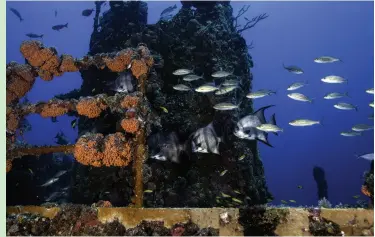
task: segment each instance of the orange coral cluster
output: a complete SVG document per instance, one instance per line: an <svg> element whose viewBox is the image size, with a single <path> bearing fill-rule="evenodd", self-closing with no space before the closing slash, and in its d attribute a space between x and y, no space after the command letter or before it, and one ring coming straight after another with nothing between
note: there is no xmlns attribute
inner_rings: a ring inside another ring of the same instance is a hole
<svg viewBox="0 0 375 237"><path fill-rule="evenodd" d="M52 101L42 106L40 114L43 118L50 117L56 117L61 116L65 114L69 111L68 104L63 101L59 101Z"/></svg>
<svg viewBox="0 0 375 237"><path fill-rule="evenodd" d="M95 118L100 116L101 112L107 108L108 106L102 99L98 98L89 97L81 100L80 100L76 106L76 109L79 115L83 115L88 117L89 118Z"/></svg>
<svg viewBox="0 0 375 237"><path fill-rule="evenodd" d="M124 130L129 133L135 134L139 129L140 125L140 122L135 118L131 118L129 119L124 119L121 121L121 125Z"/></svg>
<svg viewBox="0 0 375 237"><path fill-rule="evenodd" d="M61 65L60 66L59 70L62 72L75 72L79 70L77 66L75 65L75 61L73 57L69 55L62 55Z"/></svg>
<svg viewBox="0 0 375 237"><path fill-rule="evenodd" d="M138 79L143 75L146 75L148 72L148 67L146 63L142 60L133 60L132 63L131 70L133 75Z"/></svg>
<svg viewBox="0 0 375 237"><path fill-rule="evenodd" d="M131 96L127 95L128 96L125 96L123 100L121 102L121 107L125 109L133 108L137 106L139 102L139 98L135 96Z"/></svg>
<svg viewBox="0 0 375 237"><path fill-rule="evenodd" d="M12 160L10 159L6 159L6 173L8 173L12 168Z"/></svg>
<svg viewBox="0 0 375 237"><path fill-rule="evenodd" d="M6 129L10 132L14 133L17 129L19 125L20 117L17 113L14 112L11 108L7 107L6 112Z"/></svg>
<svg viewBox="0 0 375 237"><path fill-rule="evenodd" d="M127 68L130 63L134 52L130 49L125 49L118 52L115 57L111 58L107 57L103 58L103 60L108 68L112 71L115 72L121 72L127 69Z"/></svg>
<svg viewBox="0 0 375 237"><path fill-rule="evenodd" d="M49 81L52 80L54 76L58 76L62 73L59 71L60 59L57 54L56 50L53 48L47 48L43 47L42 43L35 41L24 41L21 46L20 50L24 57L28 60L29 64L35 67L40 67L38 73L41 79Z"/></svg>
<svg viewBox="0 0 375 237"><path fill-rule="evenodd" d="M361 190L362 193L366 196L371 197L371 193L370 193L365 185L362 185Z"/></svg>
<svg viewBox="0 0 375 237"><path fill-rule="evenodd" d="M97 167L106 166L127 166L132 159L132 152L131 145L130 141L126 141L125 136L121 133L114 133L116 134L111 134L105 137L101 134L93 134L89 136L84 136L80 138L77 142L75 146L74 155L77 161L85 165L89 165Z"/></svg>
<svg viewBox="0 0 375 237"><path fill-rule="evenodd" d="M7 70L6 101L6 105L8 105L14 101L22 97L29 91L30 91L35 81L36 73L29 65L22 65L15 62L12 62L7 65Z"/></svg>

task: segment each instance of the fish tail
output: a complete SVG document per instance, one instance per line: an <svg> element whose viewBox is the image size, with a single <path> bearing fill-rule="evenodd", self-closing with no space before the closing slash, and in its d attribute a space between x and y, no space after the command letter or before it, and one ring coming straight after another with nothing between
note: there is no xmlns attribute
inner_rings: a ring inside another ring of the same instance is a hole
<svg viewBox="0 0 375 237"><path fill-rule="evenodd" d="M350 97L348 92L343 93L348 97L351 98L351 95Z"/></svg>
<svg viewBox="0 0 375 237"><path fill-rule="evenodd" d="M319 124L322 126L324 126L323 119L324 121L324 117L323 116L320 122L319 120Z"/></svg>
<svg viewBox="0 0 375 237"><path fill-rule="evenodd" d="M64 26L67 28L68 28L68 24L67 22Z"/></svg>
<svg viewBox="0 0 375 237"><path fill-rule="evenodd" d="M43 38L44 34L43 34L39 36L41 37L39 38Z"/></svg>
<svg viewBox="0 0 375 237"><path fill-rule="evenodd" d="M356 154L353 155L358 159L360 159L360 155Z"/></svg>
<svg viewBox="0 0 375 237"><path fill-rule="evenodd" d="M21 22L25 19L22 18L20 18L20 22Z"/></svg>
<svg viewBox="0 0 375 237"><path fill-rule="evenodd" d="M339 62L343 63L343 60L339 59Z"/></svg>
<svg viewBox="0 0 375 237"><path fill-rule="evenodd" d="M358 113L358 106L355 106L355 109Z"/></svg>

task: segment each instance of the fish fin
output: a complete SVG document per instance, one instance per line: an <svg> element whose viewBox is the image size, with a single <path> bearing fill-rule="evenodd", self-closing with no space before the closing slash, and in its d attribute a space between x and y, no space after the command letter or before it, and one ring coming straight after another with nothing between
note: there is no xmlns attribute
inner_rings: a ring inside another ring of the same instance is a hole
<svg viewBox="0 0 375 237"><path fill-rule="evenodd" d="M343 63L343 60L339 59L339 62Z"/></svg>
<svg viewBox="0 0 375 237"><path fill-rule="evenodd" d="M22 18L20 18L20 22L21 22L25 19Z"/></svg>
<svg viewBox="0 0 375 237"><path fill-rule="evenodd" d="M348 92L343 93L349 98L351 98L351 96L349 96Z"/></svg>
<svg viewBox="0 0 375 237"><path fill-rule="evenodd" d="M359 156L361 155L356 154L353 155L358 159L362 158Z"/></svg>
<svg viewBox="0 0 375 237"><path fill-rule="evenodd" d="M64 26L67 28L68 28L68 24L67 22Z"/></svg>
<svg viewBox="0 0 375 237"><path fill-rule="evenodd" d="M326 126L324 124L326 123L323 123L324 119L324 117L322 117L321 121L318 123L322 126Z"/></svg>
<svg viewBox="0 0 375 237"><path fill-rule="evenodd" d="M286 69L284 62L282 64L284 69L285 68Z"/></svg>
<svg viewBox="0 0 375 237"><path fill-rule="evenodd" d="M40 35L40 38L44 39L43 38L44 34Z"/></svg>
<svg viewBox="0 0 375 237"><path fill-rule="evenodd" d="M271 117L270 122L271 124L276 125L277 125L276 122L275 114L274 113ZM278 135L278 133L276 132L272 133L275 134L277 137Z"/></svg>
<svg viewBox="0 0 375 237"><path fill-rule="evenodd" d="M256 116L260 119L262 123L266 123L266 122L264 114L264 110L271 107L276 106L274 105L268 105L270 106L266 106L259 109L255 112L252 114Z"/></svg>
<svg viewBox="0 0 375 237"><path fill-rule="evenodd" d="M268 141L268 139L264 140L266 141L257 138L256 140L257 140L268 146L272 148L274 148Z"/></svg>
<svg viewBox="0 0 375 237"><path fill-rule="evenodd" d="M355 106L355 109L358 113L358 106Z"/></svg>

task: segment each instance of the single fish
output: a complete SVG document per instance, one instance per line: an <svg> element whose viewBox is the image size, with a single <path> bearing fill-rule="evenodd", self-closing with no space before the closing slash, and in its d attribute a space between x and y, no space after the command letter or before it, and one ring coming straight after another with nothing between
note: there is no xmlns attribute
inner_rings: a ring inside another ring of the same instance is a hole
<svg viewBox="0 0 375 237"><path fill-rule="evenodd" d="M86 9L82 11L82 16L83 16L87 17L91 15L94 10L95 9Z"/></svg>
<svg viewBox="0 0 375 237"><path fill-rule="evenodd" d="M58 13L56 9L55 11L55 17L57 17L57 13Z"/></svg>
<svg viewBox="0 0 375 237"><path fill-rule="evenodd" d="M61 196L62 193L63 195L63 192L54 192L44 200L46 201L44 202L49 202L56 199Z"/></svg>
<svg viewBox="0 0 375 237"><path fill-rule="evenodd" d="M236 198L232 198L233 201L241 204L244 203L242 201Z"/></svg>
<svg viewBox="0 0 375 237"><path fill-rule="evenodd" d="M334 57L328 56L322 56L317 58L316 59L315 57L314 62L319 63L331 63L339 61L341 62L343 61L339 59Z"/></svg>
<svg viewBox="0 0 375 237"><path fill-rule="evenodd" d="M167 108L160 106L160 108L164 111L162 112L168 113L168 112Z"/></svg>
<svg viewBox="0 0 375 237"><path fill-rule="evenodd" d="M360 196L358 195L354 195L353 198L356 199L360 198Z"/></svg>
<svg viewBox="0 0 375 237"><path fill-rule="evenodd" d="M144 193L152 193L154 191L152 190L145 190Z"/></svg>
<svg viewBox="0 0 375 237"><path fill-rule="evenodd" d="M237 190L232 190L237 194L241 194L241 192Z"/></svg>
<svg viewBox="0 0 375 237"><path fill-rule="evenodd" d="M333 84L336 83L344 83L344 82L348 83L348 80L342 77L333 75L329 75L331 76L327 76L321 79L322 82Z"/></svg>
<svg viewBox="0 0 375 237"><path fill-rule="evenodd" d="M10 8L10 12L11 11L18 17L21 22L24 20L21 15L16 9L12 8Z"/></svg>
<svg viewBox="0 0 375 237"><path fill-rule="evenodd" d="M219 145L221 141L222 143L222 138L217 136L217 134L214 128L212 123L211 123L206 126L201 128L200 128L189 137L193 138L191 140L192 152L197 153L211 153L215 154L220 155L219 149Z"/></svg>
<svg viewBox="0 0 375 237"><path fill-rule="evenodd" d="M71 121L71 127L74 129L76 127L77 123L77 119L75 119Z"/></svg>
<svg viewBox="0 0 375 237"><path fill-rule="evenodd" d="M220 175L220 176L224 176L227 172L229 170L225 170L221 172Z"/></svg>
<svg viewBox="0 0 375 237"><path fill-rule="evenodd" d="M219 103L214 105L213 107L214 109L223 111L237 109L238 107L238 105L235 105L231 103L227 103L226 102L222 103Z"/></svg>
<svg viewBox="0 0 375 237"><path fill-rule="evenodd" d="M367 89L366 92L366 93L370 94L374 94L374 88L369 88L371 89Z"/></svg>
<svg viewBox="0 0 375 237"><path fill-rule="evenodd" d="M182 153L186 150L186 148L185 144L180 144L177 134L174 132L172 132L166 135L162 133L157 133L150 136L147 143L149 147L150 151L150 158L162 161L170 161L174 163L180 163L181 161L180 157Z"/></svg>
<svg viewBox="0 0 375 237"><path fill-rule="evenodd" d="M135 90L134 86L135 82L135 80L131 72L124 71L119 74L115 81L108 82L107 84L111 90L121 93L130 93L134 91Z"/></svg>
<svg viewBox="0 0 375 237"><path fill-rule="evenodd" d="M311 126L317 124L322 124L320 123L322 122L313 120L305 119L296 119L298 120L293 120L290 122L288 123L292 126Z"/></svg>
<svg viewBox="0 0 375 237"><path fill-rule="evenodd" d="M287 90L292 91L292 90L296 90L305 86L305 85L309 85L308 84L307 80L306 82L297 82L290 85L287 89Z"/></svg>
<svg viewBox="0 0 375 237"><path fill-rule="evenodd" d="M167 15L172 12L177 8L177 7L176 3L175 5L169 7L165 9L161 12L161 16L166 15Z"/></svg>
<svg viewBox="0 0 375 237"><path fill-rule="evenodd" d="M31 38L43 38L44 35L43 34L39 35L33 33L29 33L25 35Z"/></svg>
<svg viewBox="0 0 375 237"><path fill-rule="evenodd" d="M51 121L54 123L58 122L57 117L51 117Z"/></svg>
<svg viewBox="0 0 375 237"><path fill-rule="evenodd" d="M222 197L226 198L230 198L231 196L222 192L221 193Z"/></svg>
<svg viewBox="0 0 375 237"><path fill-rule="evenodd" d="M220 87L216 92L215 90L215 95L223 95L228 93L236 89L237 88L239 87L235 86L222 86L224 87Z"/></svg>
<svg viewBox="0 0 375 237"><path fill-rule="evenodd" d="M238 159L239 161L243 160L246 156L244 155L240 156Z"/></svg>
<svg viewBox="0 0 375 237"><path fill-rule="evenodd" d="M222 86L236 86L240 83L236 80L232 79L228 79L224 81L221 85Z"/></svg>
<svg viewBox="0 0 375 237"><path fill-rule="evenodd" d="M305 72L300 68L296 66L285 66L283 62L283 65L284 69L285 69L289 72L296 74L301 74Z"/></svg>
<svg viewBox="0 0 375 237"><path fill-rule="evenodd" d="M174 71L173 74L173 75L182 76L183 76L193 73L191 70L187 69L178 69Z"/></svg>
<svg viewBox="0 0 375 237"><path fill-rule="evenodd" d="M45 187L50 185L58 181L60 179L58 178L52 178L50 179L45 183L39 186L41 187Z"/></svg>
<svg viewBox="0 0 375 237"><path fill-rule="evenodd" d="M53 31L54 30L59 31L64 28L68 28L68 23L64 24L63 24L52 26Z"/></svg>
<svg viewBox="0 0 375 237"><path fill-rule="evenodd" d="M352 110L356 109L354 110L358 111L358 108L355 106L351 104L347 103L340 102L340 103L335 104L334 107L341 110Z"/></svg>
<svg viewBox="0 0 375 237"><path fill-rule="evenodd" d="M303 189L303 186L302 185L298 185L297 188L299 189Z"/></svg>
<svg viewBox="0 0 375 237"><path fill-rule="evenodd" d="M371 102L369 105L369 106L374 108L374 102Z"/></svg>
<svg viewBox="0 0 375 237"><path fill-rule="evenodd" d="M203 85L195 89L196 92L203 93L207 93L215 91L219 89L219 88L213 85L208 84L204 84L206 85Z"/></svg>
<svg viewBox="0 0 375 237"><path fill-rule="evenodd" d="M53 178L57 178L67 173L69 171L65 170L64 170L57 172L53 177Z"/></svg>
<svg viewBox="0 0 375 237"><path fill-rule="evenodd" d="M256 128L262 131L267 132L283 132L283 129L278 127L277 125L271 124L262 124L256 127Z"/></svg>
<svg viewBox="0 0 375 237"><path fill-rule="evenodd" d="M313 100L304 95L300 93L291 93L287 95L289 96L288 97L294 100L305 102L309 102L312 103L313 101Z"/></svg>
<svg viewBox="0 0 375 237"><path fill-rule="evenodd" d="M334 93L329 93L324 96L324 99L336 99L344 97L350 97L348 93L348 92L343 93L339 93L333 92Z"/></svg>
<svg viewBox="0 0 375 237"><path fill-rule="evenodd" d="M191 89L190 87L183 84L176 84L178 85L174 85L173 88L174 89L178 91L190 91Z"/></svg>
<svg viewBox="0 0 375 237"><path fill-rule="evenodd" d="M297 203L296 202L295 200L289 200L289 202L293 203Z"/></svg>
<svg viewBox="0 0 375 237"><path fill-rule="evenodd" d="M354 155L358 158L357 159L363 158L363 159L371 161L374 160L374 153L367 153L369 154L359 155Z"/></svg>
<svg viewBox="0 0 375 237"><path fill-rule="evenodd" d="M362 133L353 131L349 131L347 132L341 132L340 135L347 137L351 137L358 136L362 135Z"/></svg>
<svg viewBox="0 0 375 237"><path fill-rule="evenodd" d="M289 203L287 201L283 200L281 200L281 203L285 204Z"/></svg>
<svg viewBox="0 0 375 237"><path fill-rule="evenodd" d="M220 78L227 77L233 75L234 70L230 71L232 72L224 71L221 70L219 71L214 72L211 76L215 78Z"/></svg>
<svg viewBox="0 0 375 237"><path fill-rule="evenodd" d="M352 130L357 132L361 132L369 130L372 130L373 128L374 127L366 124L358 124L354 126L353 125Z"/></svg>
<svg viewBox="0 0 375 237"><path fill-rule="evenodd" d="M185 76L184 75L183 80L189 82L201 79L203 78L203 75L199 76L194 74L190 74Z"/></svg>
<svg viewBox="0 0 375 237"><path fill-rule="evenodd" d="M261 90L257 90L259 91L252 92L246 95L247 98L251 99L255 99L260 98L274 94L276 94L276 92L274 91L262 89Z"/></svg>
<svg viewBox="0 0 375 237"><path fill-rule="evenodd" d="M235 128L233 133L237 137L241 139L254 140L260 141L268 146L273 147L268 141L268 134L256 128L258 126L262 124L267 123L264 114L264 110L273 106L275 105L269 105L271 106L266 106L259 109L253 113L242 118L238 121ZM276 123L275 114L273 114L269 122L268 123L276 125ZM275 135L279 135L276 132Z"/></svg>

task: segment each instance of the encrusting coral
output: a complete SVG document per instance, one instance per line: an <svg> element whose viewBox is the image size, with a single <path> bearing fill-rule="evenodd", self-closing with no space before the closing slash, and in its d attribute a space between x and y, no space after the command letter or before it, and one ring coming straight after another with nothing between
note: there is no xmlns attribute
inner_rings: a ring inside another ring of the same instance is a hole
<svg viewBox="0 0 375 237"><path fill-rule="evenodd" d="M56 117L61 116L65 114L69 111L67 104L63 101L62 101L58 100L60 101L50 102L44 105L41 109L40 115L44 118L49 117Z"/></svg>
<svg viewBox="0 0 375 237"><path fill-rule="evenodd" d="M126 132L134 134L139 130L140 126L140 122L135 118L131 118L129 119L124 119L121 121L121 125L122 127Z"/></svg>
<svg viewBox="0 0 375 237"><path fill-rule="evenodd" d="M89 118L95 118L100 116L101 112L108 108L107 104L101 99L99 98L87 97L89 98L85 98L79 101L76 107L76 109L79 115L83 115Z"/></svg>
<svg viewBox="0 0 375 237"><path fill-rule="evenodd" d="M112 58L108 57L104 57L103 60L105 64L111 71L116 72L121 72L127 69L129 65L131 62L132 57L134 53L133 50L129 49L125 49L120 51Z"/></svg>

